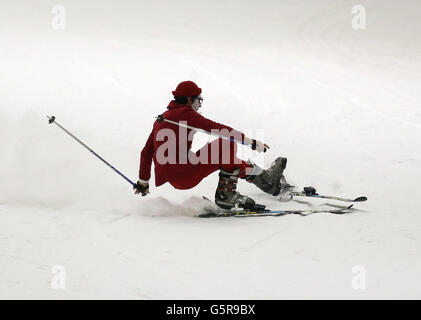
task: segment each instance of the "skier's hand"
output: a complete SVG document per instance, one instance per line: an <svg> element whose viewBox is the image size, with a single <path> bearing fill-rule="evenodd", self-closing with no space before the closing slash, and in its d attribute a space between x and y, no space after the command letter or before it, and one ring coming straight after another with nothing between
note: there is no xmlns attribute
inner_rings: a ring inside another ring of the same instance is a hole
<svg viewBox="0 0 421 320"><path fill-rule="evenodd" d="M137 181L136 185L133 185L133 190L134 188L135 192L136 195L140 193L143 195L141 196L145 196L150 193L149 190L149 182Z"/></svg>
<svg viewBox="0 0 421 320"><path fill-rule="evenodd" d="M268 145L262 142L255 139L250 139L252 138L245 137L244 139L244 143L248 145L254 150L260 153L261 151L266 152L268 148L269 149L270 149Z"/></svg>
<svg viewBox="0 0 421 320"><path fill-rule="evenodd" d="M255 150L260 153L262 152L266 152L268 148L269 149L270 149L268 145L260 141L253 139L252 148L254 150Z"/></svg>

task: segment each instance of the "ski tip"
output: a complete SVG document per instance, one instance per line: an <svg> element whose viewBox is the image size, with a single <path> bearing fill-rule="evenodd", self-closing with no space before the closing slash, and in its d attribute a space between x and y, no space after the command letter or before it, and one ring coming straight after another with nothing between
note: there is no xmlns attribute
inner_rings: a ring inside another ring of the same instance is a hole
<svg viewBox="0 0 421 320"><path fill-rule="evenodd" d="M329 212L334 214L338 214L339 215L348 213L348 209L349 211L353 206L353 204L352 204L347 207L343 207L342 209L332 210L327 212Z"/></svg>
<svg viewBox="0 0 421 320"><path fill-rule="evenodd" d="M363 196L359 197L353 200L353 202L362 202L367 201L367 197Z"/></svg>

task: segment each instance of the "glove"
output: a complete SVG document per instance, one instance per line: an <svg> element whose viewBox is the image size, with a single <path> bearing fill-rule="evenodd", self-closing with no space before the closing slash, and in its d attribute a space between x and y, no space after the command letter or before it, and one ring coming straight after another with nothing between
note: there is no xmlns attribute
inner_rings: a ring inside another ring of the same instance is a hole
<svg viewBox="0 0 421 320"><path fill-rule="evenodd" d="M251 148L254 150L255 150L260 153L263 151L264 152L266 152L268 148L269 149L270 149L268 145L260 141L255 140L257 139L252 139L252 144Z"/></svg>
<svg viewBox="0 0 421 320"><path fill-rule="evenodd" d="M145 196L150 193L149 190L149 185L148 181L139 180L134 186L133 184L133 190L134 188L135 192L136 195L140 193L143 195L141 196Z"/></svg>

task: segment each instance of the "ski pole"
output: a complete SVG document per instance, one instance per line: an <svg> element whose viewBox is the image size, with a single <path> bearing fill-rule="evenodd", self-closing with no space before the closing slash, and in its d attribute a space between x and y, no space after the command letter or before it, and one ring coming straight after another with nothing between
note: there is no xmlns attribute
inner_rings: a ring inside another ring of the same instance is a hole
<svg viewBox="0 0 421 320"><path fill-rule="evenodd" d="M147 195L145 194L147 193L143 194L144 193L137 184L132 181L123 174L113 166L95 152L79 139L63 127L56 121L55 120L55 116L50 116L52 117L46 116L49 120L49 124L55 123L54 124L56 125L64 131L92 153L94 155L102 161L109 167L113 170L128 182L135 188L140 190L142 193L142 195Z"/></svg>
<svg viewBox="0 0 421 320"><path fill-rule="evenodd" d="M237 140L233 138L220 135L216 133L209 132L205 130L198 128L193 127L186 124L181 123L164 118L162 114L156 117L157 121L160 122L164 121L182 127L190 129L197 131L217 137L222 138L227 140L245 145L251 147L254 151L256 148L256 141L254 138L252 144L248 144L243 141ZM264 152L266 152L268 148L264 147Z"/></svg>

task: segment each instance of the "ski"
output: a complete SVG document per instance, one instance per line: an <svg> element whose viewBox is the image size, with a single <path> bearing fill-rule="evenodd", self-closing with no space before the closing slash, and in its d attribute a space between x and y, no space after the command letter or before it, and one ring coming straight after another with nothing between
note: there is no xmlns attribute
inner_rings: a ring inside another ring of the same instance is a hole
<svg viewBox="0 0 421 320"><path fill-rule="evenodd" d="M363 202L367 201L367 197L363 196L358 197L354 199L350 199L346 198L333 196L323 195L318 194L314 188L312 187L305 187L303 191L291 191L286 193L286 195L290 197L291 200L294 196L303 197L319 198L326 199L335 200L345 202Z"/></svg>
<svg viewBox="0 0 421 320"><path fill-rule="evenodd" d="M290 214L295 214L305 216L316 213L324 213L343 214L348 212L354 205L350 205L350 206L338 209L321 209L299 210L262 210L258 211L248 210L226 210L219 208L206 208L203 213L202 213L197 216L201 218L222 217L247 217L270 216L278 216Z"/></svg>
<svg viewBox="0 0 421 320"><path fill-rule="evenodd" d="M358 197L354 199L350 199L332 196L316 195L306 195L305 193L299 192L292 192L288 194L290 195L292 199L294 196L305 197L319 198L326 199L341 201L346 202L362 202L367 201L367 197L364 196Z"/></svg>

